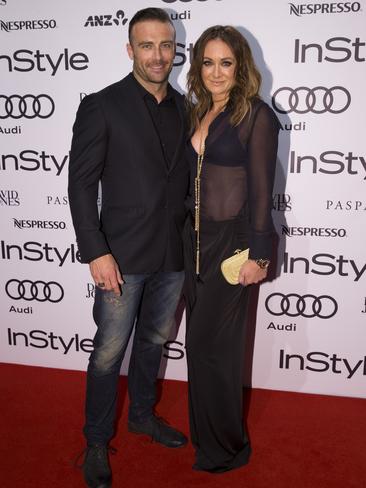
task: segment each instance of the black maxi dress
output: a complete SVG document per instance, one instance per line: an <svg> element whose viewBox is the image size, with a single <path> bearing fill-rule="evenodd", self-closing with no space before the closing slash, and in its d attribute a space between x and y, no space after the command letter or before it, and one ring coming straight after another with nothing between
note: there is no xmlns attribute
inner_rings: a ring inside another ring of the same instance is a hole
<svg viewBox="0 0 366 488"><path fill-rule="evenodd" d="M205 143L205 152L201 174L200 237L200 276L195 275L195 256L196 236L193 226L194 204L194 179L196 175L197 155L190 141L186 144L191 170L191 182L189 199L190 217L187 221L185 229L187 332L186 343L189 385L189 406L191 439L196 451L195 469L213 472L222 472L247 464L250 454L250 447L243 423L243 374L245 327L248 297L248 287L227 284L221 273L220 264L236 250L250 248L250 259L270 258L271 254L273 227L271 214L279 125L272 108L257 98L253 103L251 113L236 127L231 126L229 108L219 114L211 123Z"/></svg>

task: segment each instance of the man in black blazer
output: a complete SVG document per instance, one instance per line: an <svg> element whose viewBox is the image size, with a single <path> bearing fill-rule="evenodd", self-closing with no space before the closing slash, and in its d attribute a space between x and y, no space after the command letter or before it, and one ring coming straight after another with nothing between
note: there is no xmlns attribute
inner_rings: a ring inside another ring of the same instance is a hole
<svg viewBox="0 0 366 488"><path fill-rule="evenodd" d="M186 437L153 414L156 397L155 385L161 360L162 346L169 336L184 279L181 233L185 216L184 202L188 185L188 170L184 156L184 116L183 97L167 83L175 55L175 29L168 14L163 9L149 8L137 12L130 22L128 54L133 61L133 72L120 81L84 98L79 107L74 126L69 172L69 197L72 216L82 260L88 263L96 286L93 314L97 327L93 352L90 357L87 376L85 437L88 443L83 467L85 479L89 487L98 488L110 486L111 474L108 458L108 443L114 433L117 390L120 369L128 341L135 325L135 336L129 365L128 384L130 401L128 427L131 432L148 434L155 441L169 447L180 447L187 443ZM99 217L97 203L99 181L102 189L102 206Z"/></svg>

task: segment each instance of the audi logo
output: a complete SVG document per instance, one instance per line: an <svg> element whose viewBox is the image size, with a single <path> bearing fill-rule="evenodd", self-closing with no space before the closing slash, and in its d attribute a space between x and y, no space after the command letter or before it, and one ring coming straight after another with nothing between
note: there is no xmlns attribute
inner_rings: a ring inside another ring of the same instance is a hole
<svg viewBox="0 0 366 488"><path fill-rule="evenodd" d="M59 283L52 281L47 283L43 281L39 280L33 282L29 280L20 281L16 279L12 279L7 282L5 288L6 293L11 299L16 300L22 299L28 301L34 300L40 302L44 302L48 301L54 303L60 302L64 296L64 292L63 288Z"/></svg>
<svg viewBox="0 0 366 488"><path fill-rule="evenodd" d="M286 295L279 293L273 293L268 296L265 302L266 310L271 314L277 316L286 315L290 317L296 317L301 316L307 318L312 318L316 317L324 319L328 319L334 316L338 310L338 305L336 301L333 297L326 295L322 295L318 297L311 294L308 294L301 296L297 294L293 293Z"/></svg>
<svg viewBox="0 0 366 488"><path fill-rule="evenodd" d="M8 118L19 119L23 117L28 119L32 119L38 117L42 119L45 119L51 116L55 110L55 104L52 98L46 94L41 94L36 96L31 94L27 94L22 96L18 95L12 95L8 96L4 95L0 95L0 119L4 119Z"/></svg>
<svg viewBox="0 0 366 488"><path fill-rule="evenodd" d="M278 112L283 114L293 112L299 114L303 114L311 112L315 114L321 114L328 112L334 114L338 114L347 110L351 102L351 97L350 93L345 87L337 86L330 88L319 86L312 88L301 86L294 89L290 87L281 87L273 94L272 101L273 108Z"/></svg>

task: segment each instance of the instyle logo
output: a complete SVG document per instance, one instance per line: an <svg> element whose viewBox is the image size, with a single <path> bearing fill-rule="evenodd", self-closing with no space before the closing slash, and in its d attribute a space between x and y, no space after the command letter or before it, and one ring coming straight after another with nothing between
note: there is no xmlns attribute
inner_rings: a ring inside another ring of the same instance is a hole
<svg viewBox="0 0 366 488"><path fill-rule="evenodd" d="M5 286L5 290L8 297L14 300L19 300L45 302L58 303L64 298L64 289L60 284L54 281L46 282L39 280L35 281L27 280L10 279Z"/></svg>
<svg viewBox="0 0 366 488"><path fill-rule="evenodd" d="M361 6L360 2L333 2L329 3L307 3L299 4L289 3L290 9L290 15L302 16L303 15L327 14L342 13L355 13L361 11Z"/></svg>
<svg viewBox="0 0 366 488"><path fill-rule="evenodd" d="M317 351L308 353L304 356L300 354L287 354L284 349L281 349L279 356L279 369L285 369L289 370L302 371L306 370L321 373L329 371L331 373L341 375L345 375L347 379L351 379L356 373L359 375L366 375L366 355L361 359L354 361L349 361L348 359L340 357L335 353L330 354Z"/></svg>
<svg viewBox="0 0 366 488"><path fill-rule="evenodd" d="M357 200L349 200L345 201L337 200L326 200L326 207L325 205L326 210L343 211L365 211L366 209L366 202L364 202Z"/></svg>
<svg viewBox="0 0 366 488"><path fill-rule="evenodd" d="M355 155L352 151L346 152L331 150L322 152L319 156L307 155L301 156L296 154L296 153L293 149L290 153L290 173L295 174L300 174L304 172L312 174L321 173L327 175L333 175L345 173L354 176L361 176L362 180L366 180L366 158L361 155Z"/></svg>
<svg viewBox="0 0 366 488"><path fill-rule="evenodd" d="M176 48L176 52L174 64L175 67L183 65L187 60L188 59L190 63L192 61L193 53L193 43L186 44L178 42L177 41ZM179 50L182 49L182 51Z"/></svg>
<svg viewBox="0 0 366 488"><path fill-rule="evenodd" d="M22 244L9 244L2 240L0 242L0 259L16 261L23 261L23 260L36 262L43 261L54 263L61 268L66 263L70 264L72 263L81 262L80 254L76 246L72 244L65 249L59 250L58 248L47 243L42 243L34 241L28 241Z"/></svg>
<svg viewBox="0 0 366 488"><path fill-rule="evenodd" d="M313 42L306 44L300 42L300 39L295 39L294 58L294 63L304 63L308 60L315 61L319 63L326 62L341 63L352 59L357 62L364 62L366 58L360 55L360 48L365 47L366 43L361 41L358 36L353 42L351 38L343 37L334 37L329 39L325 42L324 47L320 44ZM324 51L326 51L327 55L324 55ZM335 57L331 56L332 53Z"/></svg>
<svg viewBox="0 0 366 488"><path fill-rule="evenodd" d="M61 174L69 157L69 154L63 156L59 158L52 154L48 154L45 150L37 151L29 149L25 149L18 154L5 154L0 156L0 171L41 171L54 173L57 177Z"/></svg>
<svg viewBox="0 0 366 488"><path fill-rule="evenodd" d="M57 230L62 230L66 229L66 223L63 221L55 221L33 220L26 220L13 218L14 227L20 229L34 229Z"/></svg>
<svg viewBox="0 0 366 488"><path fill-rule="evenodd" d="M289 227L282 224L282 235L285 235L289 237L346 237L347 233L345 229L341 228L334 228L312 227Z"/></svg>
<svg viewBox="0 0 366 488"><path fill-rule="evenodd" d="M291 197L290 194L284 193L278 193L273 195L272 200L273 203L272 208L273 210L283 212L291 211L292 209Z"/></svg>
<svg viewBox="0 0 366 488"><path fill-rule="evenodd" d="M7 32L28 30L42 30L53 29L57 27L56 20L52 19L49 20L45 19L38 19L36 20L27 20L5 21L0 21L0 30Z"/></svg>
<svg viewBox="0 0 366 488"><path fill-rule="evenodd" d="M296 88L286 87L281 87L275 91L272 97L272 106L278 112L284 114L289 113L304 114L309 113L320 114L327 113L337 114L345 112L349 108L351 101L351 94L345 87L339 86L334 86L330 88L319 86L312 88L301 86Z"/></svg>
<svg viewBox="0 0 366 488"><path fill-rule="evenodd" d="M81 338L77 333L70 337L66 338L53 332L47 332L43 330L32 330L28 332L14 331L8 327L7 332L8 345L12 347L21 347L41 349L49 349L61 352L64 356L71 352L80 352L91 353L93 350L93 340L89 338Z"/></svg>
<svg viewBox="0 0 366 488"><path fill-rule="evenodd" d="M308 275L309 274L313 274L321 276L328 276L334 274L344 277L349 277L356 282L362 278L366 270L366 262L363 264L358 264L354 259L348 259L343 255L336 256L328 253L319 253L315 254L309 259L302 256L290 256L288 252L284 252L283 271L286 274L292 274L299 273Z"/></svg>
<svg viewBox="0 0 366 488"><path fill-rule="evenodd" d="M328 295L322 295L318 297L311 294L306 294L302 296L292 293L285 295L281 293L272 293L266 298L265 305L266 311L275 316L282 316L312 318L317 317L323 319L328 319L334 316L338 310L338 305L336 300L332 297Z"/></svg>
<svg viewBox="0 0 366 488"><path fill-rule="evenodd" d="M19 206L20 204L20 200L18 191L14 190L0 190L0 206Z"/></svg>
<svg viewBox="0 0 366 488"><path fill-rule="evenodd" d="M124 26L128 21L123 10L118 10L114 16L109 14L105 15L92 15L88 17L83 27L91 27L114 26Z"/></svg>
<svg viewBox="0 0 366 488"><path fill-rule="evenodd" d="M185 347L183 343L175 340L176 341L167 341L163 346L163 357L167 359L178 360L183 359L185 355Z"/></svg>
<svg viewBox="0 0 366 488"><path fill-rule="evenodd" d="M42 52L38 49L34 51L26 49L21 49L16 51L11 55L0 55L0 61L7 68L9 72L17 71L18 72L29 72L33 70L50 74L51 76L55 76L59 70L69 71L73 70L78 71L87 69L89 61L87 54L81 52L71 53L69 52L68 48L64 48L62 53L54 55Z"/></svg>
<svg viewBox="0 0 366 488"><path fill-rule="evenodd" d="M29 119L39 118L44 119L51 117L55 110L55 104L52 98L46 94L32 95L34 94L17 95L0 95L0 119L5 119L9 118L16 119L24 118Z"/></svg>

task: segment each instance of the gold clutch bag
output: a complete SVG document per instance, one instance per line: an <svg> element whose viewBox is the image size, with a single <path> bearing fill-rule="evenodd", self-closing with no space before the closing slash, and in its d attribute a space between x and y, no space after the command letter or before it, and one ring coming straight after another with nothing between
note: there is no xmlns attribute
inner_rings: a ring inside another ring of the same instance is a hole
<svg viewBox="0 0 366 488"><path fill-rule="evenodd" d="M239 272L242 265L248 260L249 252L249 248L242 251L239 249L235 250L233 255L221 262L221 270L224 277L229 284L235 285L239 283Z"/></svg>

